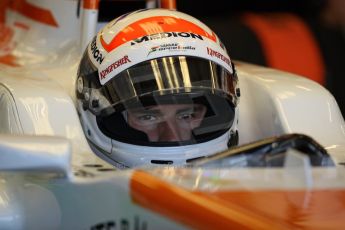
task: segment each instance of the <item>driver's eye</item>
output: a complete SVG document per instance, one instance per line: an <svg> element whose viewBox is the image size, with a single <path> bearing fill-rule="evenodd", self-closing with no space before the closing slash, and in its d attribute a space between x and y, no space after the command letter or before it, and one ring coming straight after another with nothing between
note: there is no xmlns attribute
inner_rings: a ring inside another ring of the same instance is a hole
<svg viewBox="0 0 345 230"><path fill-rule="evenodd" d="M195 113L182 113L184 114L179 114L177 118L180 120L186 120L193 119L195 117L194 114Z"/></svg>
<svg viewBox="0 0 345 230"><path fill-rule="evenodd" d="M151 115L140 115L142 116L138 116L137 119L141 121L156 121L158 119L157 116Z"/></svg>

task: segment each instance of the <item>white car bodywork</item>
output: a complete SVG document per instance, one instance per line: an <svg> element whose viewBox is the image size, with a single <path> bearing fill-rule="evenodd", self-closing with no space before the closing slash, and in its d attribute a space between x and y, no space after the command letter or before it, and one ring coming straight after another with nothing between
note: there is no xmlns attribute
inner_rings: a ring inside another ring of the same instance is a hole
<svg viewBox="0 0 345 230"><path fill-rule="evenodd" d="M344 166L345 158L345 124L334 97L322 86L303 77L246 63L236 62L241 90L239 132L240 145L268 137L291 133L302 133L312 137L328 150L337 166L331 167L311 167L302 156L297 156L295 160L300 166L287 166L282 168L202 169L180 168L169 168L117 170L92 152L83 133L75 106L75 79L81 52L85 46L85 38L90 36L77 16L77 1L27 0L21 2L46 10L53 16L58 26L46 24L19 8L9 8L6 12L4 26L13 30L13 35L6 44L0 44L1 56L13 59L0 59L0 154L0 229L138 229L233 228L289 228L293 227L312 228L338 228L345 225L345 208L342 204L345 198ZM235 197L242 198L248 202L236 203ZM89 13L94 16L92 12L84 9L84 16Z"/></svg>

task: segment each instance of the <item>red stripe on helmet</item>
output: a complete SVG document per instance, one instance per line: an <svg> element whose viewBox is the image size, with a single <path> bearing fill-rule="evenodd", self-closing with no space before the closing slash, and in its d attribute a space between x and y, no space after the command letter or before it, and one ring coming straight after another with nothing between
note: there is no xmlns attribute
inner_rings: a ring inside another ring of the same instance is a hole
<svg viewBox="0 0 345 230"><path fill-rule="evenodd" d="M199 26L189 21L179 18L168 16L156 16L139 20L131 24L126 27L115 36L110 42L111 43L106 43L101 34L100 40L103 47L108 53L121 45L131 40L139 38L143 36L166 32L185 32L194 33L208 38L216 42L217 40L216 36L212 31L212 35Z"/></svg>

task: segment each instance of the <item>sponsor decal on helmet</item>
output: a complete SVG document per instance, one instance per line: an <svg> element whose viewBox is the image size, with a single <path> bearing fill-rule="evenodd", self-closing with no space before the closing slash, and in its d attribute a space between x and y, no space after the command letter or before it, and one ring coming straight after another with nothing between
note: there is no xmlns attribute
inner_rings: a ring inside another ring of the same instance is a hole
<svg viewBox="0 0 345 230"><path fill-rule="evenodd" d="M104 57L98 48L96 42L96 37L95 37L92 42L90 47L93 58L100 64L103 62L104 58Z"/></svg>
<svg viewBox="0 0 345 230"><path fill-rule="evenodd" d="M151 53L156 52L168 50L171 51L182 51L191 50L195 50L195 47L189 45L185 46L179 45L179 43L166 43L168 44L164 44L157 46L151 47L151 48L147 56L149 56Z"/></svg>
<svg viewBox="0 0 345 230"><path fill-rule="evenodd" d="M128 56L129 55L126 55L114 62L105 69L102 71L101 71L99 75L101 80L103 79L110 73L114 70L123 65L129 62L131 62L131 61Z"/></svg>
<svg viewBox="0 0 345 230"><path fill-rule="evenodd" d="M172 37L192 38L195 39L204 40L202 36L201 35L189 32L163 32L165 33L160 33L143 36L139 38L132 40L131 44L132 46L137 44L140 43L152 40L161 39Z"/></svg>
<svg viewBox="0 0 345 230"><path fill-rule="evenodd" d="M223 61L229 65L230 66L231 64L230 59L219 52L212 49L208 47L207 48L207 54L211 56L211 57L215 57Z"/></svg>
<svg viewBox="0 0 345 230"><path fill-rule="evenodd" d="M104 32L106 32L99 35L101 45L108 53L129 41L132 46L146 41L165 38L182 37L194 38L200 40L207 38L216 43L218 39L214 32L197 21L186 19L182 17L173 15L173 14L165 15L154 15L151 17L146 17L138 16L135 21L127 20L123 21L113 28L111 26L106 28ZM107 31L115 29L116 26L116 33L107 33ZM112 26L117 24L116 21L111 23Z"/></svg>
<svg viewBox="0 0 345 230"><path fill-rule="evenodd" d="M116 50L113 50L106 55L104 60L99 69L99 79L101 84L103 85L122 71L132 66L142 62L156 58L174 56L193 56L210 60L215 62L223 67L231 73L232 73L231 61L225 50L224 50L216 43L206 37L202 37L202 39L196 38L195 39L191 38L178 37L170 36L172 37L162 40L153 40L143 41L144 44L139 44L132 46L131 45L132 40L127 41L126 45L118 47ZM128 60L123 59L126 56L128 56ZM116 62L122 59L122 63ZM111 66L112 63L117 63L113 65Z"/></svg>

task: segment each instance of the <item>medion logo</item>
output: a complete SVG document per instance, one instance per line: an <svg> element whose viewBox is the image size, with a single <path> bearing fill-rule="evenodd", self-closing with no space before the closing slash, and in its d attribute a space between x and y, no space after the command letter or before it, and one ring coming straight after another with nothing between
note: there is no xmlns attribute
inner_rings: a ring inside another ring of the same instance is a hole
<svg viewBox="0 0 345 230"><path fill-rule="evenodd" d="M117 68L129 62L131 62L131 61L126 54L125 56L118 60L113 63L107 67L107 68L100 72L100 78L103 79L110 73Z"/></svg>
<svg viewBox="0 0 345 230"><path fill-rule="evenodd" d="M95 37L91 44L91 51L94 58L97 62L101 64L103 62L104 58L102 54L99 50L96 44L96 39Z"/></svg>
<svg viewBox="0 0 345 230"><path fill-rule="evenodd" d="M225 62L229 65L230 65L230 59L226 57L222 54L208 47L207 46L207 51L208 55L217 57L219 59Z"/></svg>
<svg viewBox="0 0 345 230"><path fill-rule="evenodd" d="M196 39L203 40L203 37L200 35L188 32L163 32L165 33L160 33L148 35L135 39L131 42L131 45L133 45L151 40L161 39L164 38L174 37L191 38Z"/></svg>

